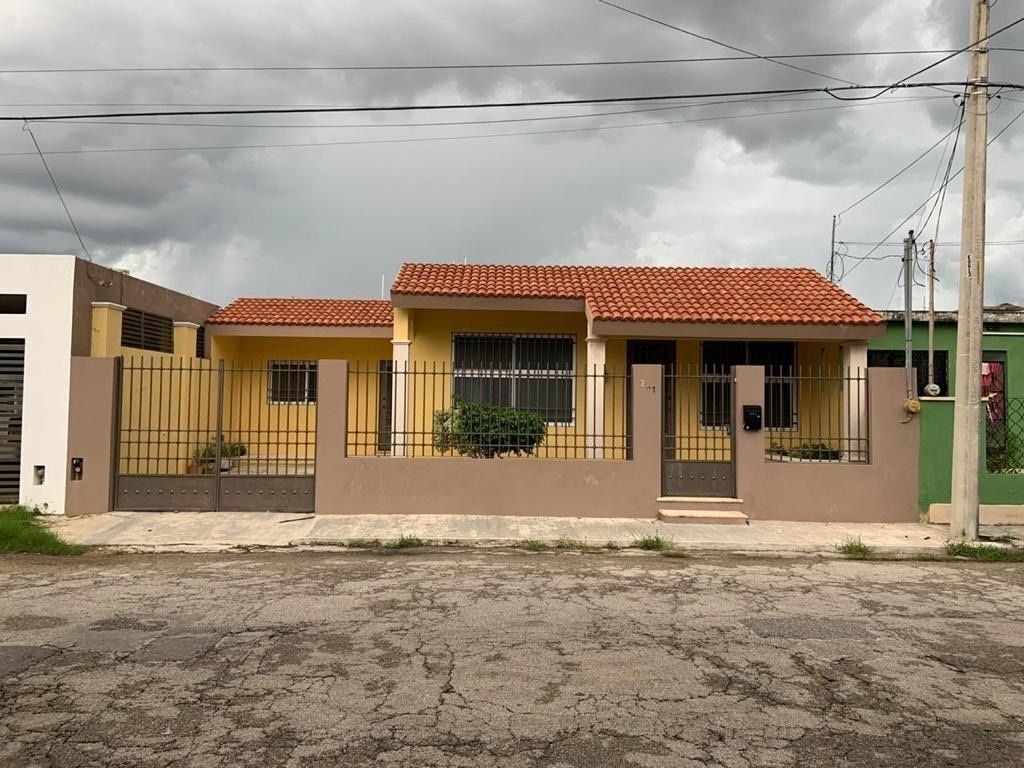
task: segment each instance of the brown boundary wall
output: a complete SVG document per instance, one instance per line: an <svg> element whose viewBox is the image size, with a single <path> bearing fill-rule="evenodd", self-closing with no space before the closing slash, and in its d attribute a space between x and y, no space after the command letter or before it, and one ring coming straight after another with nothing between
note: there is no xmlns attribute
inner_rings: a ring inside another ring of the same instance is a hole
<svg viewBox="0 0 1024 768"><path fill-rule="evenodd" d="M346 458L345 412L347 400L347 363L336 361L320 361L318 373L318 413L316 487L316 513L321 514L408 513L441 514L546 515L550 516L655 518L661 468L661 366L636 366L632 382L633 433L633 460L579 460L359 457ZM321 420L331 413L329 424Z"/></svg>
<svg viewBox="0 0 1024 768"><path fill-rule="evenodd" d="M818 463L786 463L765 460L764 432L744 432L741 426L735 429L737 496L743 500L742 510L753 520L773 520L847 522L917 522L919 434L919 419L904 412L904 369L868 368L869 464ZM742 405L764 405L764 370L755 366L740 366L735 369L734 414L740 414Z"/></svg>
<svg viewBox="0 0 1024 768"><path fill-rule="evenodd" d="M113 501L113 472L118 382L118 358L71 357L70 398L68 433L68 453L65 469L67 488L65 505L66 515L96 514L111 511ZM72 459L78 457L84 460L82 479L74 479L72 472Z"/></svg>

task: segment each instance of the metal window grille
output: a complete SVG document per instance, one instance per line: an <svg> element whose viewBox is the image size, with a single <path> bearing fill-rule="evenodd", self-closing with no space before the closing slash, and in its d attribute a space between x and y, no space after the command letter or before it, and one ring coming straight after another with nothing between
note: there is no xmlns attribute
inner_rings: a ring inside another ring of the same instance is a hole
<svg viewBox="0 0 1024 768"><path fill-rule="evenodd" d="M206 349L206 331L205 326L199 326L196 335L196 342L195 357L200 358L207 358Z"/></svg>
<svg viewBox="0 0 1024 768"><path fill-rule="evenodd" d="M275 360L268 363L267 401L271 404L293 403L308 404L316 402L317 379L317 363L310 361L285 361Z"/></svg>
<svg viewBox="0 0 1024 768"><path fill-rule="evenodd" d="M609 368L582 374L556 368L474 369L476 359L464 354L457 369L442 363L415 363L395 368L390 361L351 363L349 376L348 452L355 457L393 455L409 457L476 456L517 456L553 459L626 459L628 452L627 402L628 378L624 371ZM532 429L513 417L509 423L517 425L506 429L481 426L484 421L494 418L504 419L511 413L537 414L543 426L543 438L534 444ZM481 405L488 408L471 427L466 416L460 423L451 421L461 403ZM543 421L572 414L564 421ZM468 351L478 355L479 348Z"/></svg>
<svg viewBox="0 0 1024 768"><path fill-rule="evenodd" d="M1024 474L1024 398L1008 398L1004 402L1000 419L986 418L986 464L988 472L1002 474Z"/></svg>
<svg viewBox="0 0 1024 768"><path fill-rule="evenodd" d="M575 395L573 376L575 368L575 337L569 336L516 334L464 334L453 334L454 395L469 401L529 411L538 414L549 424L571 425L575 420Z"/></svg>
<svg viewBox="0 0 1024 768"><path fill-rule="evenodd" d="M869 461L869 413L867 369L844 370L825 366L785 369L765 369L765 427L766 455L769 460L784 462L801 461L843 463Z"/></svg>
<svg viewBox="0 0 1024 768"><path fill-rule="evenodd" d="M903 368L905 364L905 350L892 350L868 349L868 367L882 367ZM934 350L935 383L940 387L939 396L948 396L950 392L949 379L948 350ZM925 387L928 383L928 355L927 350L914 350L911 359L916 372L917 394L925 393Z"/></svg>
<svg viewBox="0 0 1024 768"><path fill-rule="evenodd" d="M123 475L313 475L315 466L316 412L311 402L267 402L271 370L265 361L211 361L191 358L131 357L122 360L120 417L118 435L118 474Z"/></svg>
<svg viewBox="0 0 1024 768"><path fill-rule="evenodd" d="M128 308L122 314L121 347L168 353L173 353L174 349L173 330L173 319L136 309Z"/></svg>
<svg viewBox="0 0 1024 768"><path fill-rule="evenodd" d="M701 372L706 378L700 385L700 423L703 428L730 430L732 421L731 368L738 365L758 365L779 370L792 370L796 361L796 343L788 342L704 341L701 345ZM798 391L786 381L765 381L765 426L783 429L795 428L798 416Z"/></svg>

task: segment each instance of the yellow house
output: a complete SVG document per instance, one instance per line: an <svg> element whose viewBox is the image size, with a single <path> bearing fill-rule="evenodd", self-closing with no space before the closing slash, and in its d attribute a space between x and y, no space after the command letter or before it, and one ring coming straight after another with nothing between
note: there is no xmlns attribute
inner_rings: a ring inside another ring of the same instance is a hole
<svg viewBox="0 0 1024 768"><path fill-rule="evenodd" d="M457 402L473 402L537 414L543 421L543 438L518 445L484 446L482 454L564 459L624 459L629 457L629 374L634 364L664 365L664 458L724 466L731 460L733 411L730 371L736 365L765 365L766 376L763 420L766 456L782 461L867 461L867 438L861 419L866 403L867 342L885 329L881 317L813 270L786 268L694 268L405 264L392 287L390 301L282 299L241 299L214 313L207 322L211 358L241 361L237 400L243 407L227 406L224 428L243 439L255 421L261 434L305 429L289 420L315 418L317 359L350 360L347 423L349 456L443 457L461 450L439 439L444 416ZM273 444L249 450L264 456L281 456ZM305 447L299 460L312 461L311 448ZM229 393L234 385L229 373L224 380Z"/></svg>

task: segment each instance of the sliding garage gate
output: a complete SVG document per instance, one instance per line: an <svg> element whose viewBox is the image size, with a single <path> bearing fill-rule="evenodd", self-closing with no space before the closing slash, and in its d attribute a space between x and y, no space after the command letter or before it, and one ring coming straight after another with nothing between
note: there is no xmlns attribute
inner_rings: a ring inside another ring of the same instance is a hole
<svg viewBox="0 0 1024 768"><path fill-rule="evenodd" d="M24 393L24 372L25 344L23 339L0 339L0 504L16 504L19 500L23 397Z"/></svg>

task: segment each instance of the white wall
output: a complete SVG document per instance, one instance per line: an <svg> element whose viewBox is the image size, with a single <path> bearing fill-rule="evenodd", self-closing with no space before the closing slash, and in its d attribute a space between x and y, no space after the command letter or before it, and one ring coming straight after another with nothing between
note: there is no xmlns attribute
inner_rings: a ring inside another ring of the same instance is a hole
<svg viewBox="0 0 1024 768"><path fill-rule="evenodd" d="M39 506L49 513L63 514L66 490L73 293L75 257L66 255L24 255L0 254L0 293L27 294L27 313L23 315L0 315L0 338L25 338L25 386L21 456L21 503ZM37 465L45 466L45 481L36 485L33 468Z"/></svg>

